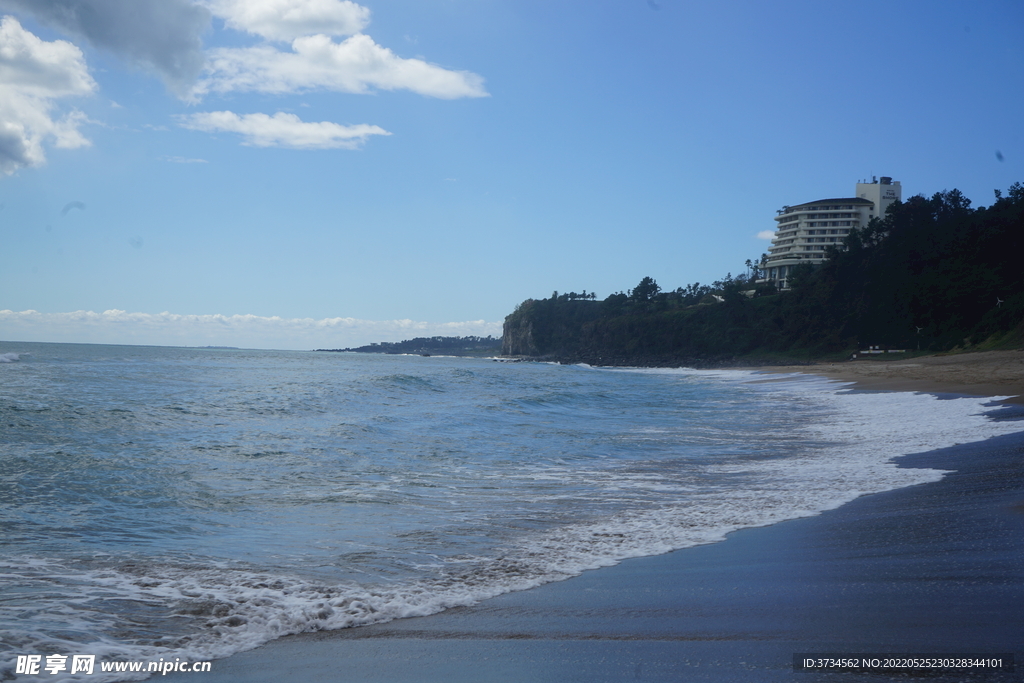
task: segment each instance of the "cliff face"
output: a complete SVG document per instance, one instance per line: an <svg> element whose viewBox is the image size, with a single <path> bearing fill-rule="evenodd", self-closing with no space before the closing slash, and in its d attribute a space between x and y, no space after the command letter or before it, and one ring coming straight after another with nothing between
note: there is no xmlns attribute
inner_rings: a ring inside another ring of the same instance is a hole
<svg viewBox="0 0 1024 683"><path fill-rule="evenodd" d="M731 364L737 347L746 350L751 344L740 339L734 334L728 339L709 334L701 320L693 321L709 315L721 316L726 313L726 305L698 307L691 310L637 313L601 317L600 304L589 301L556 301L550 300L527 300L504 320L502 354L569 363L585 363L602 366L697 367L719 367ZM717 318L710 324L716 329L733 331L732 326Z"/></svg>
<svg viewBox="0 0 1024 683"><path fill-rule="evenodd" d="M705 365L755 348L761 336L760 325L752 324L747 318L749 304L742 300L730 304L659 310L651 303L637 303L621 311L601 302L553 299L527 300L504 320L502 354L601 365L657 365L687 363Z"/></svg>
<svg viewBox="0 0 1024 683"><path fill-rule="evenodd" d="M533 322L521 307L514 313L506 317L503 327L502 355L519 356L534 356L539 355L534 339Z"/></svg>

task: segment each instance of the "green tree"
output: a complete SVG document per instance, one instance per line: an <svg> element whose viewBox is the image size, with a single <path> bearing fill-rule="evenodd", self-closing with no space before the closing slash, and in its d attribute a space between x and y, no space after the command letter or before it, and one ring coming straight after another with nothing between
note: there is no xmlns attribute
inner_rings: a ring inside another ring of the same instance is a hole
<svg viewBox="0 0 1024 683"><path fill-rule="evenodd" d="M650 277L644 277L637 286L631 292L630 297L634 300L644 302L648 302L653 300L657 296L661 289L654 279Z"/></svg>

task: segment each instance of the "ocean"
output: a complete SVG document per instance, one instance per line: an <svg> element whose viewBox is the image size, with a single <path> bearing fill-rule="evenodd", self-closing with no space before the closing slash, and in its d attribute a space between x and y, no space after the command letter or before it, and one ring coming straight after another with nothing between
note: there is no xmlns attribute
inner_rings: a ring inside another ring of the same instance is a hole
<svg viewBox="0 0 1024 683"><path fill-rule="evenodd" d="M721 540L731 531L821 513L862 495L937 481L941 470L899 468L891 458L1024 430L1022 422L997 419L1004 410L989 399L892 392L857 392L840 383L803 375L767 376L744 370L616 369L461 358L304 352L1 342L0 358L0 680L14 675L18 655L95 655L98 660L215 660L295 632L352 627L434 612L559 580L627 559ZM112 673L74 674L62 670L46 680L126 680L146 674Z"/></svg>

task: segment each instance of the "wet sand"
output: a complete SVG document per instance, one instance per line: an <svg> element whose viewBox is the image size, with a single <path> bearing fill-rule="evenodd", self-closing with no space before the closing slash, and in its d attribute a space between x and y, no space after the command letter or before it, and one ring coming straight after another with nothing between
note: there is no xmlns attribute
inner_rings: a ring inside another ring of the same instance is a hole
<svg viewBox="0 0 1024 683"><path fill-rule="evenodd" d="M794 653L1015 654L1016 673L948 673L926 678L941 681L1024 681L1024 433L1024 420L1020 433L899 459L900 466L951 470L941 481L863 497L820 515L733 533L723 542L630 561L568 580L434 615L355 629L291 636L217 662L203 682L375 681L392 683L674 681L880 681L908 679L884 674L794 672ZM1024 353L997 352L908 361L867 361L824 367L769 368L770 372L807 372L855 382L862 388L998 395L1024 393ZM1024 418L1024 408L1010 408L1016 419ZM166 681L192 680L190 675L171 676Z"/></svg>
<svg viewBox="0 0 1024 683"><path fill-rule="evenodd" d="M906 458L900 464L956 469L941 481L861 498L821 515L733 533L723 542L630 561L564 581L432 616L349 630L307 634L281 639L256 650L215 662L203 682L355 681L401 683L620 681L878 681L891 679L877 674L794 672L794 653L1012 653L1024 663L1024 435L1019 434ZM1022 681L1019 673L986 675L984 681ZM928 680L975 680L960 673ZM189 676L168 677L167 681L185 681Z"/></svg>
<svg viewBox="0 0 1024 683"><path fill-rule="evenodd" d="M883 354L842 362L805 365L764 367L757 369L768 374L793 372L820 375L843 381L856 382L855 389L907 391L934 393L953 393L984 396L1011 395L1016 397L1012 402L1024 403L1024 350L1011 350L925 356L905 359L896 354Z"/></svg>

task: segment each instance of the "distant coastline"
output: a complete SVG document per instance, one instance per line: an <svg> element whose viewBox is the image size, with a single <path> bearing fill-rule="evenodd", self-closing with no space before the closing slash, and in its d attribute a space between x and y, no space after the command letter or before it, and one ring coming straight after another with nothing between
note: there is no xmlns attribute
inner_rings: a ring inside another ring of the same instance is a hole
<svg viewBox="0 0 1024 683"><path fill-rule="evenodd" d="M317 352L349 352L353 353L431 355L465 356L482 357L499 355L502 347L502 338L470 336L458 337L434 336L436 337L422 337L396 342L383 342L351 348L337 349L316 349Z"/></svg>

